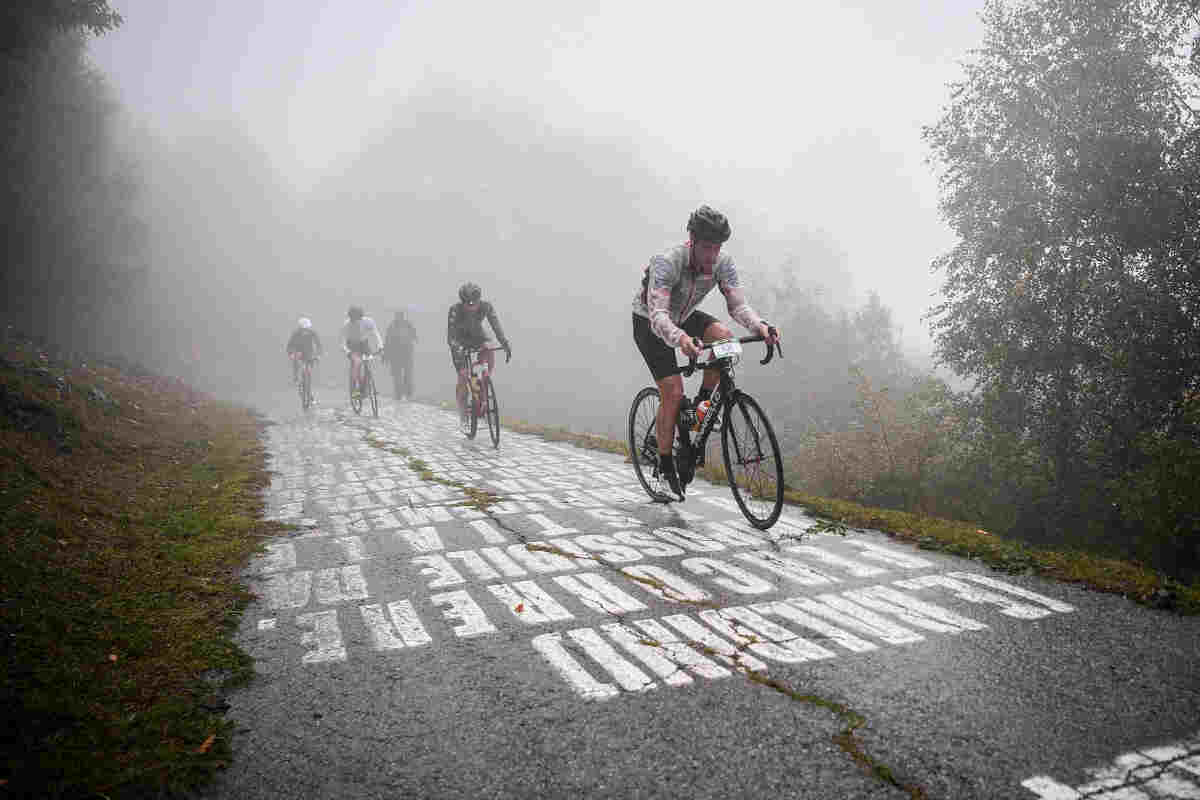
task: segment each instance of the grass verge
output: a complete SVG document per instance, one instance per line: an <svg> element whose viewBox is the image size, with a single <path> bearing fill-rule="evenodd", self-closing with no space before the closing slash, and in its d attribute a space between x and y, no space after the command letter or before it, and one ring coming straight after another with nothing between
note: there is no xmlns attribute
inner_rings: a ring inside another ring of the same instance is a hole
<svg viewBox="0 0 1200 800"><path fill-rule="evenodd" d="M1187 615L1200 614L1200 583L1182 584L1142 565L1076 550L1059 550L1036 547L990 534L969 523L921 515L916 513L873 508L846 501L820 497L789 489L785 493L785 502L804 508L820 519L844 526L877 530L922 548L973 559L1009 573L1025 572L1061 581L1082 584L1096 591L1119 594L1148 607L1174 610ZM511 430L538 436L549 441L563 441L579 447L629 456L624 442L590 434L576 434L565 429L506 419L503 424ZM723 467L710 464L703 476L715 483L726 483Z"/></svg>
<svg viewBox="0 0 1200 800"><path fill-rule="evenodd" d="M5 585L0 620L5 646L1 696L8 720L0 795L52 797L131 797L171 795L199 785L230 758L230 723L224 719L221 691L252 675L252 661L232 641L232 631L249 597L236 572L277 527L261 521L261 489L269 480L259 439L260 422L245 410L222 405L178 381L91 364L53 362L25 342L7 342L0 357L0 560Z"/></svg>

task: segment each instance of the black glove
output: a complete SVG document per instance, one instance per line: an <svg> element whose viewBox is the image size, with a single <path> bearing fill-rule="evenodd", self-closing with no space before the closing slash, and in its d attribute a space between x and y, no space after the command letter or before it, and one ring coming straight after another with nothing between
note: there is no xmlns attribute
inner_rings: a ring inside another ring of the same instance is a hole
<svg viewBox="0 0 1200 800"><path fill-rule="evenodd" d="M504 350L506 354L506 364L511 361L512 352L510 344L507 341L502 344Z"/></svg>

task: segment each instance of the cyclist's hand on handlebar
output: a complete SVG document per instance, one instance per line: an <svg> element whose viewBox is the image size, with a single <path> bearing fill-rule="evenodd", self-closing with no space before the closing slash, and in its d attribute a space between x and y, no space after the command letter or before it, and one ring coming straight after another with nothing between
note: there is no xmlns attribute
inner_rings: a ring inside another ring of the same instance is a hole
<svg viewBox="0 0 1200 800"><path fill-rule="evenodd" d="M502 345L506 355L505 362L506 364L511 361L512 353L511 345L506 342Z"/></svg>
<svg viewBox="0 0 1200 800"><path fill-rule="evenodd" d="M685 356L691 359L697 358L703 345L699 340L689 336L684 336L680 342L680 348Z"/></svg>
<svg viewBox="0 0 1200 800"><path fill-rule="evenodd" d="M769 345L778 345L780 341L781 337L780 331L775 326L764 323L760 323L759 330L759 335L763 336L765 341Z"/></svg>

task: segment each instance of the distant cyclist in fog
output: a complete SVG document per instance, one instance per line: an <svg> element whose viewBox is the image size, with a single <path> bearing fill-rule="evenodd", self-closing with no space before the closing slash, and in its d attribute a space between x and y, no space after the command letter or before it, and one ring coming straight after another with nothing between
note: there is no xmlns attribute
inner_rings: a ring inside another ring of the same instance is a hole
<svg viewBox="0 0 1200 800"><path fill-rule="evenodd" d="M413 388L413 352L417 337L416 330L403 311L397 311L386 332L384 349L385 359L389 364L393 379L395 396L398 400L404 398L411 399Z"/></svg>
<svg viewBox="0 0 1200 800"><path fill-rule="evenodd" d="M302 316L298 321L298 326L289 338L286 350L292 366L292 384L298 383L301 362L313 363L324 351L319 336L313 328L310 319Z"/></svg>
<svg viewBox="0 0 1200 800"><path fill-rule="evenodd" d="M486 319L501 346L506 351L506 363L511 360L511 347L503 332L492 304L482 300L482 291L478 285L468 282L459 289L460 302L451 306L448 315L447 340L450 350L453 365L457 373L456 400L460 415L465 417L467 410L466 400L469 364L468 351L484 348L488 342L482 324ZM479 356L479 361L487 363L489 370L494 369L494 356L492 350L483 350Z"/></svg>
<svg viewBox="0 0 1200 800"><path fill-rule="evenodd" d="M347 319L343 326L341 336L344 351L351 362L351 395L356 400L361 394L359 386L362 377L362 356L379 352L383 346L383 342L373 318L364 315L364 310L359 306L350 306Z"/></svg>

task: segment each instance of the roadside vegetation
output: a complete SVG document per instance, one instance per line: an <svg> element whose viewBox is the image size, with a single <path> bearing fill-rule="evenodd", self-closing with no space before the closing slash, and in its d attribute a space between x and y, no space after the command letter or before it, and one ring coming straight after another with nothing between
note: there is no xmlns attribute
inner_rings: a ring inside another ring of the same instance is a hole
<svg viewBox="0 0 1200 800"><path fill-rule="evenodd" d="M4 650L2 697L7 729L0 783L1 796L72 797L155 796L201 783L229 758L230 724L225 718L222 691L253 675L251 660L232 643L231 634L249 597L235 575L274 526L261 522L261 491L268 480L258 436L261 422L245 410L226 406L174 379L149 374L134 367L57 359L8 331L0 351L0 568L5 588L0 613Z"/></svg>
<svg viewBox="0 0 1200 800"><path fill-rule="evenodd" d="M924 548L973 559L1009 573L1026 573L1083 585L1097 591L1119 594L1142 605L1187 614L1200 614L1200 580L1181 581L1138 562L1080 548L1056 548L1034 545L988 531L971 522L944 518L924 513L876 507L836 498L821 496L792 487L792 471L803 456L795 454L787 459L785 502L802 508L822 521L826 530L873 529ZM502 421L507 429L540 437L548 441L565 442L578 447L623 455L628 461L628 447L624 442L592 434L577 434L560 427L544 426L507 418ZM700 476L716 484L727 485L727 477L717 458L710 457Z"/></svg>

